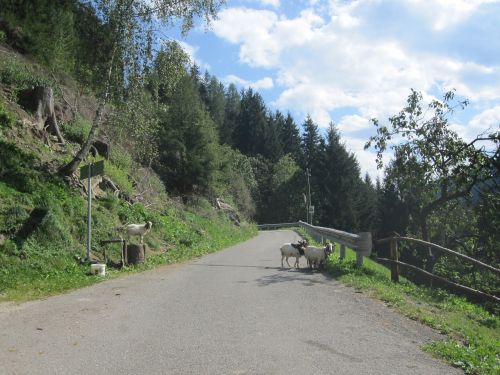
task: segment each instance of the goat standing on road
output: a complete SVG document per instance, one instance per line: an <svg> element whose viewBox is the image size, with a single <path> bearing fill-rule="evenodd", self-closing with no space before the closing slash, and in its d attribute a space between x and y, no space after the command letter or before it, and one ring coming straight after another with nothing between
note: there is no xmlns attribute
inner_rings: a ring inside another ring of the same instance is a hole
<svg viewBox="0 0 500 375"><path fill-rule="evenodd" d="M327 243L325 247L307 246L304 251L304 255L307 260L309 268L312 269L315 267L318 269L322 268L323 265L328 257L333 251L333 247L331 243Z"/></svg>
<svg viewBox="0 0 500 375"><path fill-rule="evenodd" d="M289 267L291 267L288 261L288 257L295 257L296 260L294 264L294 268L299 268L299 259L304 253L305 248L307 245L307 241L300 241L296 244L292 243L286 243L282 245L280 249L282 257L281 260L281 266L283 269L283 259L285 259Z"/></svg>

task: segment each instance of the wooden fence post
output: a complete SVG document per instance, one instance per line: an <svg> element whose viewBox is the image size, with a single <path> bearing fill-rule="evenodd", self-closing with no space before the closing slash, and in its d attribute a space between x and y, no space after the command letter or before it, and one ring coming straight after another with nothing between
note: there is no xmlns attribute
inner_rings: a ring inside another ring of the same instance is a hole
<svg viewBox="0 0 500 375"><path fill-rule="evenodd" d="M398 260L398 247L397 242L395 239L391 239L390 244L390 259L397 262ZM392 264L391 265L391 280L395 282L399 282L399 268L398 264L394 263Z"/></svg>
<svg viewBox="0 0 500 375"><path fill-rule="evenodd" d="M356 263L357 267L361 267L363 264L363 255L358 252L356 252Z"/></svg>

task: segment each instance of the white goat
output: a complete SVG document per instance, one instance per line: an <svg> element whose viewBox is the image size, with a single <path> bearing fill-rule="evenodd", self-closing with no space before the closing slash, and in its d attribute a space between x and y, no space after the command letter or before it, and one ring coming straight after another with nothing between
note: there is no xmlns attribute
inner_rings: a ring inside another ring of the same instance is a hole
<svg viewBox="0 0 500 375"><path fill-rule="evenodd" d="M146 223L142 224L129 224L124 227L126 233L128 238L130 238L130 236L140 236L141 241L141 245L143 243L143 239L146 234L151 230L152 226L152 222L148 221Z"/></svg>
<svg viewBox="0 0 500 375"><path fill-rule="evenodd" d="M325 247L307 246L304 251L304 256L306 257L310 270L314 267L320 269L325 262L328 257L333 251L333 247L331 243L327 243Z"/></svg>
<svg viewBox="0 0 500 375"><path fill-rule="evenodd" d="M283 244L280 249L282 257L281 260L281 266L283 269L283 259L285 259L289 267L291 267L288 261L288 257L295 257L296 260L294 264L294 268L299 268L299 258L304 254L304 250L307 245L306 241L299 241L298 244L288 243Z"/></svg>

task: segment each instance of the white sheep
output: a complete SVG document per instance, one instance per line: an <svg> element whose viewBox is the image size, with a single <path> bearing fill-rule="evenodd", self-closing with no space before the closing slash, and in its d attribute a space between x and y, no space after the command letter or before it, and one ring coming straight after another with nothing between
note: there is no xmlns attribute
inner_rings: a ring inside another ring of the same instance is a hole
<svg viewBox="0 0 500 375"><path fill-rule="evenodd" d="M311 269L314 267L318 268L318 269L322 267L328 257L333 251L333 247L331 243L327 243L325 247L307 246L304 251L304 256L306 257L309 268Z"/></svg>
<svg viewBox="0 0 500 375"><path fill-rule="evenodd" d="M128 238L130 238L130 236L140 236L141 241L141 245L143 243L143 239L146 234L151 230L152 226L152 222L148 221L146 223L142 224L129 224L124 227L126 233Z"/></svg>
<svg viewBox="0 0 500 375"><path fill-rule="evenodd" d="M291 267L288 261L288 257L295 257L296 260L294 264L294 268L299 268L299 258L304 254L304 250L307 245L306 241L300 241L296 244L290 243L286 243L282 245L280 249L282 257L281 260L281 266L283 269L283 259L285 259L289 267Z"/></svg>

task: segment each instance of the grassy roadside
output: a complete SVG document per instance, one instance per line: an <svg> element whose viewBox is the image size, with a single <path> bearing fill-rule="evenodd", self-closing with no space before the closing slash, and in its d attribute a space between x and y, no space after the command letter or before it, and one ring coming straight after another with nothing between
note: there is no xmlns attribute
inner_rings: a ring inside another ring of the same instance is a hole
<svg viewBox="0 0 500 375"><path fill-rule="evenodd" d="M85 257L86 229L86 199L78 188L71 188L68 183L54 172L54 166L61 165L77 145L69 142L59 151L52 149L38 139L19 122L19 114L7 108L7 101L0 92L0 191L0 301L22 301L49 296L85 286L129 272L136 272L163 264L179 262L215 251L250 238L258 232L253 224L247 224L237 227L223 214L213 208L207 200L200 198L189 206L180 206L169 200L163 187L156 176L149 176L154 205L149 209L140 203L130 204L109 193L93 201L92 220L92 254L103 260L103 249L99 241L118 236L113 229L126 223L152 221L153 229L146 237L146 242L150 250L146 264L121 270L112 270L105 279L89 275L89 267L78 260ZM126 192L132 192L134 165L122 161L128 155L115 153L107 162L106 172ZM63 132L69 129L79 135L88 124L83 121L63 127ZM106 248L108 256L117 260L118 247L113 245Z"/></svg>
<svg viewBox="0 0 500 375"><path fill-rule="evenodd" d="M85 252L83 244L61 250L58 244L52 248L46 245L38 246L37 232L31 241L31 245L23 246L23 253L16 255L6 254L5 246L0 246L0 302L11 301L19 302L54 295L134 272L139 272L166 264L177 263L217 251L250 238L256 234L255 225L245 224L239 228L235 226L224 217L215 212L205 211L199 214L174 208L170 208L166 215L155 217L154 231L146 242L152 250L147 255L147 263L139 265L126 267L120 270L108 268L107 277L89 276L89 266L78 261L76 257L83 257ZM95 248L93 254L102 257L102 248ZM108 248L108 254L113 255L113 249ZM95 235L100 236L98 227Z"/></svg>
<svg viewBox="0 0 500 375"><path fill-rule="evenodd" d="M454 366L461 368L467 374L482 374L493 375L500 374L500 319L495 315L461 297L452 295L443 290L420 287L404 279L399 283L393 283L390 279L390 270L366 257L362 268L356 268L356 254L351 250L347 250L346 259L338 261L338 251L331 256L328 265L328 272L338 280L350 286L364 290L370 295L383 301L388 305L406 316L429 326L445 334L447 338L443 341L433 342L423 347L423 350L443 359Z"/></svg>

